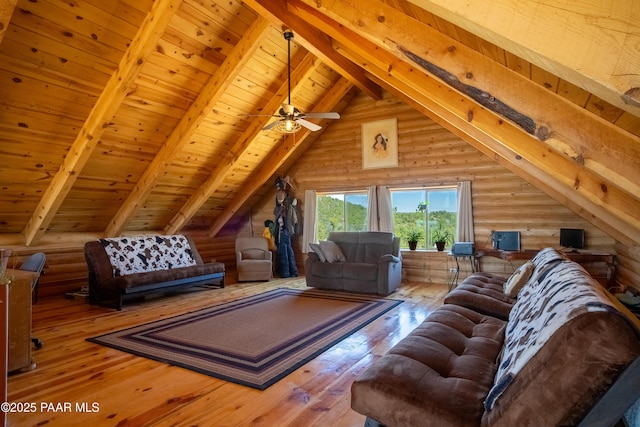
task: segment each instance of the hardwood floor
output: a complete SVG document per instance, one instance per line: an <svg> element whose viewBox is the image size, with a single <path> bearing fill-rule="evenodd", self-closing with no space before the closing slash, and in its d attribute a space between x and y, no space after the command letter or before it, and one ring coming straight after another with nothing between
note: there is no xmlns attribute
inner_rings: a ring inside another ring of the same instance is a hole
<svg viewBox="0 0 640 427"><path fill-rule="evenodd" d="M8 414L8 426L261 426L327 426L340 427L364 425L364 417L350 409L350 384L373 361L410 332L435 308L440 305L447 290L447 285L416 283L404 285L390 297L406 301L266 390L259 391L85 341L89 337L175 315L279 287L307 288L304 278L290 279L275 279L267 283L228 284L224 289L192 290L166 297L149 299L140 303L127 303L121 312L63 298L41 299L33 308L33 334L44 342L44 346L32 354L38 366L29 372L9 376L9 403L24 412ZM261 319L246 319L247 327Z"/></svg>

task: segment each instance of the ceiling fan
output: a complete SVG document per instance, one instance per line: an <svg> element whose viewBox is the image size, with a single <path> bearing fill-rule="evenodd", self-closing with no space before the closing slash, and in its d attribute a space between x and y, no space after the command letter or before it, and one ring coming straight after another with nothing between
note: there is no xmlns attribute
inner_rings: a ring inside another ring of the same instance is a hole
<svg viewBox="0 0 640 427"><path fill-rule="evenodd" d="M279 117L279 120L273 122L262 128L262 130L269 130L274 128L283 133L295 133L303 127L315 132L323 127L320 126L305 119L307 118L328 119L339 119L340 115L336 112L303 113L291 104L291 41L295 34L290 30L285 30L283 34L288 44L288 100L279 110L278 115L273 115L273 117Z"/></svg>

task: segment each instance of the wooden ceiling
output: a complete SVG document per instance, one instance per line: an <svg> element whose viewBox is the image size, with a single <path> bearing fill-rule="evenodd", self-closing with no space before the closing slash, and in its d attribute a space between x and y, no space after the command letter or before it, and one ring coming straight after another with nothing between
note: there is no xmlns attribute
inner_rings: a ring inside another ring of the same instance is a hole
<svg viewBox="0 0 640 427"><path fill-rule="evenodd" d="M213 235L271 191L273 176L305 138L319 138L322 132L301 131L291 137L262 129L287 99L287 45L281 32L288 27L295 32L291 55L292 104L304 112L341 111L360 90L377 99L385 89L430 117L627 245L640 244L640 47L640 17L629 0L605 7L595 0L580 2L580 9L559 9L541 0L505 1L477 9L463 1L391 0L381 1L257 0L216 2L196 0L8 0L0 4L0 234L27 245L37 244L47 235L73 232L112 235L160 230L169 234L184 229L207 230Z"/></svg>

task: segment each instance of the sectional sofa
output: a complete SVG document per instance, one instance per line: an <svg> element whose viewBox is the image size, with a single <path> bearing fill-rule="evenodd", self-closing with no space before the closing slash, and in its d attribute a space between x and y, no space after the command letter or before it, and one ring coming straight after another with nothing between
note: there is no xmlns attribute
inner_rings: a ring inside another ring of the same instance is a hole
<svg viewBox="0 0 640 427"><path fill-rule="evenodd" d="M640 360L639 321L610 295L582 267L550 248L541 251L508 280L482 273L472 275L446 297L445 304L437 309L419 326L369 367L352 385L351 405L354 410L367 416L367 425L439 427L456 426L613 426L640 397Z"/></svg>

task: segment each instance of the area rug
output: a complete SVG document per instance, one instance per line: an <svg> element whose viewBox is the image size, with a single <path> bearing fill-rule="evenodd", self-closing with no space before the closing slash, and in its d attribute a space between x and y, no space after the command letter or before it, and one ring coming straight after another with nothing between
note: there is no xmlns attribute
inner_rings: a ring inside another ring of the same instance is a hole
<svg viewBox="0 0 640 427"><path fill-rule="evenodd" d="M380 297L316 290L303 290L279 288L256 295L169 318L88 339L93 342L145 357L185 368L228 381L263 390L276 382L402 302Z"/></svg>

